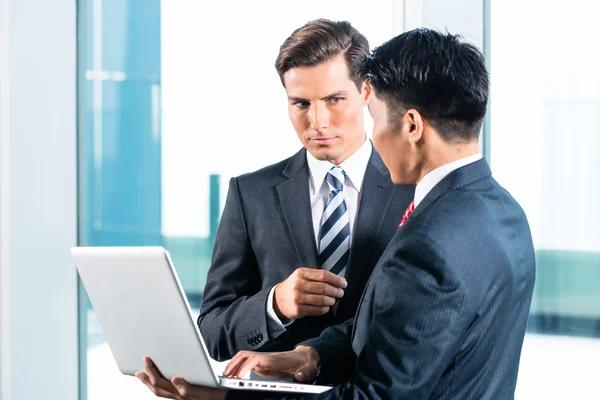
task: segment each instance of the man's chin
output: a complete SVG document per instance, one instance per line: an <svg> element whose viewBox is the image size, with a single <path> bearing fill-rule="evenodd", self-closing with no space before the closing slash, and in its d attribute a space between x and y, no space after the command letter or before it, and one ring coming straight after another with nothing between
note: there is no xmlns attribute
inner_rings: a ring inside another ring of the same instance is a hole
<svg viewBox="0 0 600 400"><path fill-rule="evenodd" d="M334 151L327 146L318 146L317 148L307 149L315 159L322 161L333 161L339 157L338 152Z"/></svg>
<svg viewBox="0 0 600 400"><path fill-rule="evenodd" d="M393 183L397 185L415 184L416 183L414 179L414 178L403 176L398 176L394 174L391 174L390 177Z"/></svg>

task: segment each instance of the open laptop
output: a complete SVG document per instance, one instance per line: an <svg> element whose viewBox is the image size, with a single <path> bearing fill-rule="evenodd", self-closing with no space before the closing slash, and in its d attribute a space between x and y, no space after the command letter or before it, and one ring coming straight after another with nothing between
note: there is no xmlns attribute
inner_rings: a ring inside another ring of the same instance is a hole
<svg viewBox="0 0 600 400"><path fill-rule="evenodd" d="M144 371L143 356L149 356L167 379L179 376L191 383L208 387L219 387L235 389L304 393L322 393L332 387L296 383L292 382L237 379L222 377L212 369L208 352L189 305L168 252L162 247L72 247L71 252L76 266L117 364L123 374L133 375L138 371Z"/></svg>

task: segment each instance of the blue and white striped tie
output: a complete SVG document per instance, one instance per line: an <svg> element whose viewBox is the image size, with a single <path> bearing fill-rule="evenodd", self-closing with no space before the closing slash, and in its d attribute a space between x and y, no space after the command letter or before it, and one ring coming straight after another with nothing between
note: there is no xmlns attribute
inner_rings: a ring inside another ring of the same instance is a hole
<svg viewBox="0 0 600 400"><path fill-rule="evenodd" d="M319 246L319 261L322 269L328 270L335 274L344 276L349 257L350 245L350 232L349 217L343 195L343 190L345 175L344 171L338 166L333 166L327 174L325 179L329 186L329 197L322 216Z"/></svg>

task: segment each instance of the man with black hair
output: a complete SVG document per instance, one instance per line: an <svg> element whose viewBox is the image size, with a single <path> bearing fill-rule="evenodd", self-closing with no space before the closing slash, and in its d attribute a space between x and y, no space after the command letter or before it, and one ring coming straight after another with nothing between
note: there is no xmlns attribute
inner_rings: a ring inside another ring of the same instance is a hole
<svg viewBox="0 0 600 400"><path fill-rule="evenodd" d="M400 35L377 48L360 69L374 91L368 108L374 120L374 143L396 183L417 183L415 197L399 224L399 229L376 266L366 287L354 320L325 330L319 338L306 341L289 352L265 354L240 351L224 371L226 376L242 376L250 369L269 376L293 376L299 380L313 380L321 369L322 373L337 369L342 361L355 360L356 376L313 398L326 399L513 399L520 356L535 278L534 250L528 222L522 208L492 177L487 163L478 153L477 140L485 113L488 96L488 77L482 53L456 36L427 29L417 29ZM184 398L201 398L206 394L223 398L226 394L189 386L177 377L174 381ZM248 398L251 394L231 392L230 397Z"/></svg>

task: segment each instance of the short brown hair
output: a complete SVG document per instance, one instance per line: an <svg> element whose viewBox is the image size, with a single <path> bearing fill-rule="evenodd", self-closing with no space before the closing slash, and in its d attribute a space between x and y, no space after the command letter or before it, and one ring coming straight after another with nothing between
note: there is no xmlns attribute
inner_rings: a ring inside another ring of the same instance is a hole
<svg viewBox="0 0 600 400"><path fill-rule="evenodd" d="M368 39L347 21L333 21L325 19L318 19L309 22L297 29L285 40L280 49L275 65L277 71L284 86L284 74L289 70L296 67L313 67L330 60L343 53L348 67L350 79L354 82L360 93L363 80L359 72L361 60L369 53Z"/></svg>

